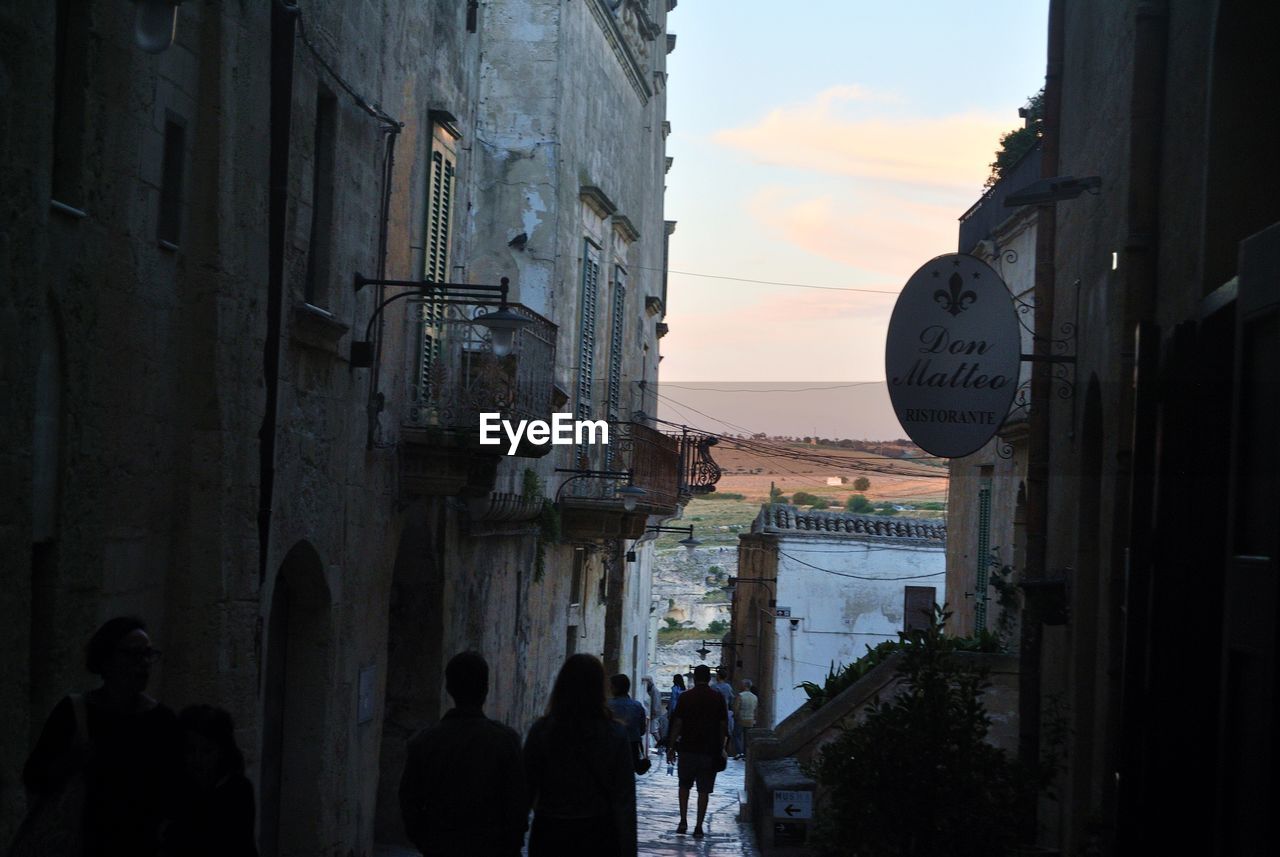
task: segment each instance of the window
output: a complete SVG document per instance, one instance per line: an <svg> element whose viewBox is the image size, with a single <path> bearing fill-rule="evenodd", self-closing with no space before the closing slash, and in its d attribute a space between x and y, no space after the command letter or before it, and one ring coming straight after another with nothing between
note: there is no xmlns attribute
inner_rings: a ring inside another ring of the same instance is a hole
<svg viewBox="0 0 1280 857"><path fill-rule="evenodd" d="M422 280L441 284L450 281L450 250L453 200L456 174L456 138L444 124L436 123L433 127L424 216ZM433 377L437 371L441 356L445 304L436 300L425 300L420 305L420 325L417 372L414 377L413 402L418 405L427 405L434 400Z"/></svg>
<svg viewBox="0 0 1280 857"><path fill-rule="evenodd" d="M619 416L621 393L626 288L625 283L625 271L621 266L615 265L613 285L609 359L607 383L607 419L616 421ZM606 460L605 469L612 469L614 445L610 444L606 449Z"/></svg>
<svg viewBox="0 0 1280 857"><path fill-rule="evenodd" d="M922 630L927 628L932 618L936 597L936 587L906 586L904 590L904 631Z"/></svg>
<svg viewBox="0 0 1280 857"><path fill-rule="evenodd" d="M576 402L577 417L581 420L591 419L593 413L592 398L593 394L599 269L600 265L600 250L584 238L581 281L580 323L578 366L578 384ZM576 451L579 465L588 457L588 448L581 444Z"/></svg>
<svg viewBox="0 0 1280 857"><path fill-rule="evenodd" d="M974 615L974 632L985 630L987 622L987 607L988 573L990 561L991 489L989 481L980 488L978 496L978 520L977 563L974 598L975 602Z"/></svg>
<svg viewBox="0 0 1280 857"><path fill-rule="evenodd" d="M163 149L161 181L157 220L157 237L162 246L176 250L180 241L182 213L182 188L185 152L185 125L179 117L171 115L166 118Z"/></svg>
<svg viewBox="0 0 1280 857"><path fill-rule="evenodd" d="M328 304L329 295L336 146L337 99L327 88L322 87L317 92L312 177L312 216L306 274L304 286L304 299L309 304L322 307Z"/></svg>
<svg viewBox="0 0 1280 857"><path fill-rule="evenodd" d="M52 147L52 199L65 206L76 208L83 205L82 150L85 122L89 23L88 4L83 0L57 0L54 53L54 101Z"/></svg>
<svg viewBox="0 0 1280 857"><path fill-rule="evenodd" d="M580 604L582 600L586 560L586 553L585 548L574 548L571 582L569 595L571 606Z"/></svg>

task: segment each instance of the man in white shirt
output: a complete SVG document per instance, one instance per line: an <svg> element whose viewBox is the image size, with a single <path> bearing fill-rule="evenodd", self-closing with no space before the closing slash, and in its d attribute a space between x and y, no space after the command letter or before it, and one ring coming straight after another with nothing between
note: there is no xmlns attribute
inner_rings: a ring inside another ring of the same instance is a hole
<svg viewBox="0 0 1280 857"><path fill-rule="evenodd" d="M758 703L758 698L752 690L752 683L747 679L742 679L740 685L741 690L734 703L734 720L735 724L733 734L736 758L742 759L745 754L745 730L754 727Z"/></svg>

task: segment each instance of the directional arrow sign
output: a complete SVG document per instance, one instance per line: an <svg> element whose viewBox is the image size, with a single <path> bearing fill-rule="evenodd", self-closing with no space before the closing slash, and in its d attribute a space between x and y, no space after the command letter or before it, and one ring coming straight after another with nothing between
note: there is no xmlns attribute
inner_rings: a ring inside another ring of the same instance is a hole
<svg viewBox="0 0 1280 857"><path fill-rule="evenodd" d="M774 818L805 819L812 819L812 813L813 791L794 791L774 790L773 795L774 808L773 812Z"/></svg>

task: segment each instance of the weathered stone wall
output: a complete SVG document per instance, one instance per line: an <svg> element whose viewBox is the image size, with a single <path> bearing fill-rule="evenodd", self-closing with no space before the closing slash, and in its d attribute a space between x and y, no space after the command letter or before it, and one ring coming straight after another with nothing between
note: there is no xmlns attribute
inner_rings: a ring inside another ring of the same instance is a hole
<svg viewBox="0 0 1280 857"><path fill-rule="evenodd" d="M645 300L661 286L662 230L663 95L638 95L609 43L620 31L605 3L484 3L475 33L466 30L466 4L302 3L293 52L279 341L269 340L269 216L271 117L271 4L182 4L176 45L154 57L133 46L132 14L84 3L83 134L76 197L51 205L54 3L0 10L0 147L0 335L0 394L13 405L0 420L4 577L1 715L15 737L0 752L0 840L6 840L23 810L16 773L48 710L64 692L85 687L80 646L100 620L123 612L144 614L165 657L152 688L170 706L212 701L232 711L260 799L260 818L278 825L286 845L366 855L376 838L397 837L394 794L404 737L444 711L442 664L455 652L475 647L493 664L490 713L522 730L541 712L576 625L575 650L601 654L615 630L618 661L639 677L646 669L651 547L643 544L621 578L621 628L606 628L600 550L586 563L582 606L568 613L574 545L548 545L543 579L534 580L535 531L526 525L480 534L456 498L412 499L401 493L396 449L416 347L412 312L387 312L379 374L349 366L348 355L374 310L376 287L353 293L352 273L377 273L386 130L311 53L300 34L358 96L399 120L386 233L386 274L400 279L420 276L431 110L448 110L460 130L451 279L485 284L510 275L514 296L560 325L555 384L574 389L584 183L606 187L627 220L595 223L608 261L628 264L621 417L628 419L636 382L657 380L657 333ZM313 241L317 98L335 98L333 209L327 268L307 300ZM174 247L156 241L165 122L185 122L182 228ZM276 385L274 474L264 574L259 573L260 431L270 385ZM552 468L572 464L565 452L544 459L502 461L494 490L520 493L526 467L555 489ZM665 63L660 34L641 68L646 87ZM602 309L597 359L608 360L608 311ZM372 433L366 408L372 391L386 399ZM279 355L278 371L264 378L264 348ZM316 809L301 829L298 806ZM650 4L660 25L666 4Z"/></svg>
<svg viewBox="0 0 1280 857"><path fill-rule="evenodd" d="M5 80L3 154L0 167L6 202L0 242L7 347L3 373L13 406L2 419L6 454L5 563L4 719L14 726L3 753L1 838L6 840L23 807L16 773L47 712L61 695L96 683L83 672L82 645L99 621L120 613L140 613L169 657L155 673L151 691L176 707L195 700L221 702L244 724L253 722L256 559L253 435L262 414L257 388L263 328L255 303L265 275L265 249L252 240L265 229L265 161L258 158L264 101L266 20L263 10L188 5L181 16L176 43L159 57L143 54L133 44L132 19L100 4L73 4L71 62L84 62L67 84L74 103L59 137L79 150L56 171L63 199L53 200L54 4L23 4L0 15ZM185 125L182 226L173 247L156 240L165 121Z"/></svg>

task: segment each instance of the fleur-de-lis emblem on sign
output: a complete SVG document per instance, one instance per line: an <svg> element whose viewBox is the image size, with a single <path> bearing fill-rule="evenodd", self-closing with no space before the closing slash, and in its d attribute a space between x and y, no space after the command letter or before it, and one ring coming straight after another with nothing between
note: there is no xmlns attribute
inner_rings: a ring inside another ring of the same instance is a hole
<svg viewBox="0 0 1280 857"><path fill-rule="evenodd" d="M949 291L941 289L935 291L934 298L941 306L943 310L957 316L978 300L975 291L964 290L963 277L957 272L952 274L949 280Z"/></svg>

